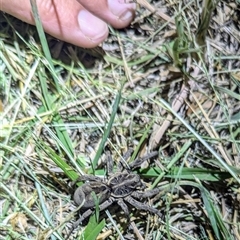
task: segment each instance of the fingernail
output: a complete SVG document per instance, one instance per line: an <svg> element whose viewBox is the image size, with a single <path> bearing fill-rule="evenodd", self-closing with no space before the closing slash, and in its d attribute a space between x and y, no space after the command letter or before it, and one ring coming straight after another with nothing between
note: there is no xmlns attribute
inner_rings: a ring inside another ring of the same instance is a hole
<svg viewBox="0 0 240 240"><path fill-rule="evenodd" d="M116 16L120 19L124 21L133 18L135 7L136 9L136 4L134 3L124 3L123 0L108 0L108 6L110 11Z"/></svg>
<svg viewBox="0 0 240 240"><path fill-rule="evenodd" d="M81 10L78 15L78 20L79 26L82 32L85 36L89 38L93 41L100 39L104 36L105 36L106 32L108 31L107 24L100 19L94 16L94 15L89 12L85 10Z"/></svg>

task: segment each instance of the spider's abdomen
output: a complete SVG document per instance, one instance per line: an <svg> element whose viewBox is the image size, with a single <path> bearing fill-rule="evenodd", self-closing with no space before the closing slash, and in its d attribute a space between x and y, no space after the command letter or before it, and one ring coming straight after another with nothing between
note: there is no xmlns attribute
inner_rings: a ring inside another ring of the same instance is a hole
<svg viewBox="0 0 240 240"><path fill-rule="evenodd" d="M82 205L82 208L85 209L92 208L96 206L96 202L97 200L99 205L109 198L111 194L110 192L110 188L106 185L102 183L96 182L88 182L77 188L77 189L74 194L74 198L73 196L75 202L78 206Z"/></svg>

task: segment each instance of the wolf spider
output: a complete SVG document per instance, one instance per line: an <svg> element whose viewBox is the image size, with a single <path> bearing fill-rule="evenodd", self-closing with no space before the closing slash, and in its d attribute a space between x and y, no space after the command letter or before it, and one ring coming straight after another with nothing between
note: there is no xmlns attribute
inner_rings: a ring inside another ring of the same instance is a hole
<svg viewBox="0 0 240 240"><path fill-rule="evenodd" d="M81 216L78 221L74 223L71 231L69 236L73 230L87 218L92 214L96 205L96 199L98 199L99 207L100 211L107 209L111 205L116 202L120 206L128 218L129 216L129 211L126 202L134 207L134 208L143 210L157 215L161 217L160 211L145 203L141 202L141 199L148 198L152 197L159 193L159 189L145 190L146 186L141 180L139 175L132 172L134 169L139 168L141 164L145 161L158 155L158 152L153 152L147 155L142 158L138 158L128 165L127 166L126 161L131 154L132 150L130 150L123 156L123 160L120 160L115 173L113 170L113 160L109 152L107 154L107 179L103 179L99 177L90 175L84 175L79 177L75 182L81 181L86 182L75 190L73 198L77 206L81 206L81 210L84 210L84 212ZM93 193L95 196L94 198Z"/></svg>

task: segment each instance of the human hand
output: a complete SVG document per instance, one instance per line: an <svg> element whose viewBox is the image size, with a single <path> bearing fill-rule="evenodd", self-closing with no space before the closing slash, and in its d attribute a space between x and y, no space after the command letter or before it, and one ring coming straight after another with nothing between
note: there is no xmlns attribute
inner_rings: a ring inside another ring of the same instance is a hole
<svg viewBox="0 0 240 240"><path fill-rule="evenodd" d="M134 17L135 7L136 7L135 3L124 3L128 0L48 0L36 0L40 17L45 31L51 35L57 38L75 45L87 48L95 47L105 39L108 35L108 30L107 23L116 28L122 28L128 26ZM1 0L0 10L12 15L30 24L34 24L34 19L32 14L30 0Z"/></svg>

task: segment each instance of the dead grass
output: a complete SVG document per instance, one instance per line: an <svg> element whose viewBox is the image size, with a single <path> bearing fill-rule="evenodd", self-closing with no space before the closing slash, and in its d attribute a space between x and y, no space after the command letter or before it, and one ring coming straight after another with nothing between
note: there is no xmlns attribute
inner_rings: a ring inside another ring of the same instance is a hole
<svg viewBox="0 0 240 240"><path fill-rule="evenodd" d="M1 172L0 193L0 239L64 239L77 216L72 212L76 209L71 198L70 180L76 179L78 174L93 173L92 166L96 166L95 174L104 176L104 170L101 164L104 147L110 149L116 162L130 146L135 149L132 159L136 156L141 156L153 150L159 150L159 158L139 170L149 187L161 187L162 191L150 203L163 211L163 219L131 209L131 224L127 223L124 215L113 209L100 214L106 221L100 224L91 220L87 227L93 231L81 227L72 235L84 239L94 239L91 233L96 232L100 239L240 239L239 227L240 139L239 125L240 119L239 109L240 91L240 62L239 5L237 1L220 1L213 7L211 1L151 1L150 5L141 0L136 19L129 28L118 31L111 29L109 38L98 48L90 50L81 49L47 36L47 43L42 37L39 39L36 28L23 23L1 12L0 53L0 119L1 123L0 138L0 168ZM52 58L47 52L49 47Z"/></svg>

